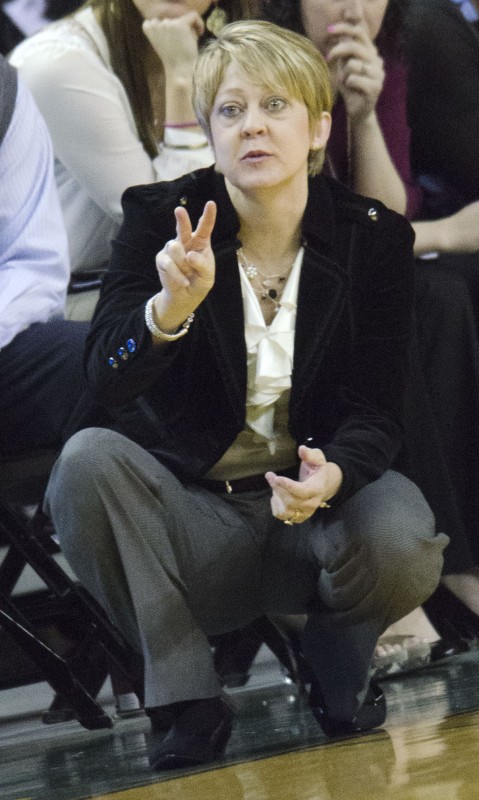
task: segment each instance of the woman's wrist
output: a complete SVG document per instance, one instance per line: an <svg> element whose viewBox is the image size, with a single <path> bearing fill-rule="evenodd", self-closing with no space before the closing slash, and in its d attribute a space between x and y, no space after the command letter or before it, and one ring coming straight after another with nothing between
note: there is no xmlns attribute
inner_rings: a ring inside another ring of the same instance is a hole
<svg viewBox="0 0 479 800"><path fill-rule="evenodd" d="M149 299L145 306L145 322L148 329L154 338L159 341L175 341L187 334L195 316L194 312L188 313L179 323L175 322L170 322L165 316L157 314L155 303L160 303L161 292Z"/></svg>
<svg viewBox="0 0 479 800"><path fill-rule="evenodd" d="M380 127L375 108L362 115L350 116L350 121L351 133L353 137L364 137L372 132L376 133L379 128L380 131Z"/></svg>

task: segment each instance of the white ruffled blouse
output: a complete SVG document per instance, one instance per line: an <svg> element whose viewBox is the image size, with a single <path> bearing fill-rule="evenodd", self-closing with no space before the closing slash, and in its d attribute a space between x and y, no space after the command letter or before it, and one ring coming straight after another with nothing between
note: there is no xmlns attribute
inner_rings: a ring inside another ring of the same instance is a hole
<svg viewBox="0 0 479 800"><path fill-rule="evenodd" d="M248 384L247 389L247 425L256 433L266 439L271 453L275 451L275 440L278 434L274 428L275 405L280 396L291 388L291 378L294 349L294 338L299 280L304 249L300 248L283 291L278 312L269 326L265 322L259 301L242 266L239 267L241 280L245 319L245 334L247 353Z"/></svg>

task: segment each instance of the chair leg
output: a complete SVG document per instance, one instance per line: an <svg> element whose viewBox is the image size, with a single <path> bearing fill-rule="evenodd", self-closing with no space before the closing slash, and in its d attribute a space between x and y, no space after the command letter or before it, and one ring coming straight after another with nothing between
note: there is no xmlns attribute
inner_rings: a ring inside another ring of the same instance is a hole
<svg viewBox="0 0 479 800"><path fill-rule="evenodd" d="M42 670L46 679L55 691L61 695L68 701L75 711L77 720L87 729L110 728L113 724L112 720L93 699L71 671L65 660L55 653L32 633L18 618L15 608L5 597L1 597L0 620L3 627ZM12 613L7 613L6 608Z"/></svg>
<svg viewBox="0 0 479 800"><path fill-rule="evenodd" d="M90 700L95 698L109 672L113 671L116 680L138 696L140 707L143 702L143 661L133 653L129 645L110 622L104 611L82 587L68 576L51 555L59 549L51 541L51 523L39 508L32 518L23 519L9 503L1 502L0 507L0 530L11 545L7 555L8 561L5 568L0 567L0 579L2 604L9 616L26 631L31 634L31 638L16 631L16 637L39 667L51 671L52 679L46 676L57 693L50 707L43 715L43 721L49 724L82 716L81 722L87 727L103 726L94 721L100 706L95 706L95 712L82 709L71 693L73 676ZM60 617L55 623L57 627L65 625L70 617L75 622L70 649L60 655L35 636L33 625L9 597L24 564L29 564L57 599ZM57 675L58 665L57 657L64 669ZM59 677L61 682L57 689L55 683ZM45 653L53 654L53 659Z"/></svg>

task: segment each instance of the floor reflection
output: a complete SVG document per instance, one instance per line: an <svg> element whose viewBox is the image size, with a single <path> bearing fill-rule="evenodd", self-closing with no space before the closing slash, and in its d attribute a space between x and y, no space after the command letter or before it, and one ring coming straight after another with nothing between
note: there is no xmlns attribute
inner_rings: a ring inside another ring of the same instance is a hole
<svg viewBox="0 0 479 800"><path fill-rule="evenodd" d="M1 800L72 800L109 795L133 788L132 792L116 795L114 800L148 800L177 798L183 800L273 800L383 800L387 797L396 800L468 800L479 795L479 713L465 714L479 708L479 651L473 651L407 676L398 676L382 681L388 704L388 719L384 730L358 738L333 742L327 741L295 686L285 680L276 663L270 660L257 666L247 687L228 693L235 712L235 728L220 770L214 768L195 774L151 773L147 762L148 720L144 716L118 721L112 730L87 731L75 722L45 727L37 715L26 716L19 691L17 706L10 698L10 711L0 726L0 770Z"/></svg>

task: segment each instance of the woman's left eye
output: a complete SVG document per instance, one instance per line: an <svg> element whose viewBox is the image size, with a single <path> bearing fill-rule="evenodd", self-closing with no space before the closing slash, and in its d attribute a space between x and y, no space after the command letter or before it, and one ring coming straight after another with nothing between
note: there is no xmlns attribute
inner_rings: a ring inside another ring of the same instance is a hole
<svg viewBox="0 0 479 800"><path fill-rule="evenodd" d="M267 105L268 110L275 112L282 110L286 107L287 103L283 98L278 97L274 97L268 100Z"/></svg>

